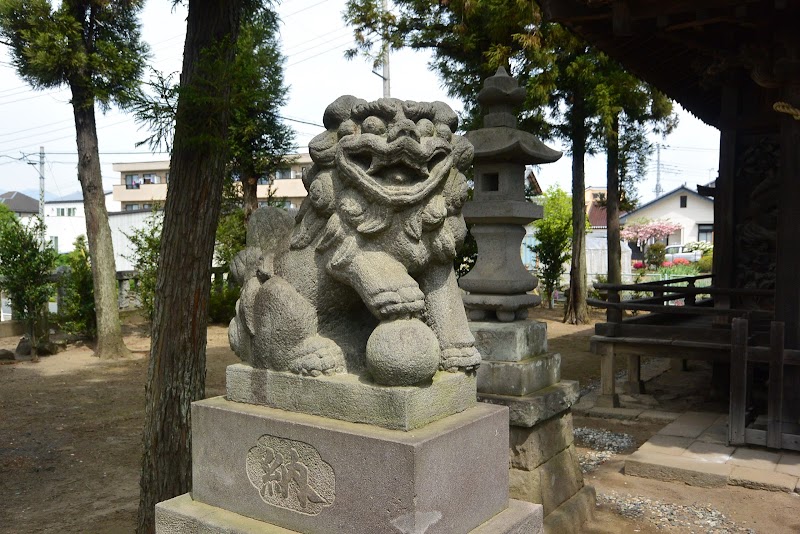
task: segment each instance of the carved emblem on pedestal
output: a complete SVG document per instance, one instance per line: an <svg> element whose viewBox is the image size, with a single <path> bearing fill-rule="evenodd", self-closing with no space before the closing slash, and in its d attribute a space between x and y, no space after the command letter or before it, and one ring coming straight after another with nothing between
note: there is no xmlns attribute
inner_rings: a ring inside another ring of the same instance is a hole
<svg viewBox="0 0 800 534"><path fill-rule="evenodd" d="M321 458L317 450L307 443L269 435L263 435L248 453L246 461L246 471L251 484L257 489L263 501L274 506L309 515L318 515L324 507L333 505L335 497L335 475L332 467Z"/></svg>

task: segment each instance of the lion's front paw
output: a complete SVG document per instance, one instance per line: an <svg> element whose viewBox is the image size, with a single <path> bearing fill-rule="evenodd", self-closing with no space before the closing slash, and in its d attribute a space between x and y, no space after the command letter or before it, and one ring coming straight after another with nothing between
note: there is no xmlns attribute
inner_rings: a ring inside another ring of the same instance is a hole
<svg viewBox="0 0 800 534"><path fill-rule="evenodd" d="M481 360L480 354L474 346L458 347L443 349L441 355L440 369L450 372L456 372L460 370L468 372L476 370L480 364Z"/></svg>
<svg viewBox="0 0 800 534"><path fill-rule="evenodd" d="M417 285L398 288L395 290L385 290L374 294L367 297L367 305L376 312L381 319L386 319L407 316L414 316L422 312L424 308L424 295Z"/></svg>
<svg viewBox="0 0 800 534"><path fill-rule="evenodd" d="M316 376L324 375L330 375L344 371L344 356L340 347L333 340L317 335L306 339L299 345L292 350L292 357L287 370L297 374Z"/></svg>

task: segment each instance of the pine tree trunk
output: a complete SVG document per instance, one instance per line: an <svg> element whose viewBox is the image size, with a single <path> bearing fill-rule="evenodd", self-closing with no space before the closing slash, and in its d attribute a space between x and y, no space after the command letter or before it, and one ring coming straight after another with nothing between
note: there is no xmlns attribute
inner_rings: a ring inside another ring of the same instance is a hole
<svg viewBox="0 0 800 534"><path fill-rule="evenodd" d="M572 147L572 223L573 229L572 252L570 273L569 294L565 310L564 322L572 324L583 324L588 323L585 245L586 225L585 184L585 173L584 160L588 135L585 114L583 110L582 99L581 95L576 95L572 105L571 143Z"/></svg>
<svg viewBox="0 0 800 534"><path fill-rule="evenodd" d="M72 91L78 155L78 175L82 190L86 222L86 231L92 271L97 327L97 342L95 354L102 359L111 359L129 356L130 352L124 344L121 331L115 261L111 233L105 201L99 157L94 106L94 97L73 82Z"/></svg>
<svg viewBox="0 0 800 534"><path fill-rule="evenodd" d="M606 149L607 157L607 193L606 197L607 227L607 248L608 284L622 284L621 264L620 224L619 217L620 192L619 169L619 116L615 115L612 122L612 131L608 137ZM616 322L622 318L619 310L607 308L607 321Z"/></svg>
<svg viewBox="0 0 800 534"><path fill-rule="evenodd" d="M171 180L166 202L156 290L146 397L146 407L137 534L154 533L154 508L156 503L191 491L191 448L190 403L204 397L207 323L214 239L219 216L227 152L225 141L228 128L229 76L219 70L232 64L243 1L190 0L189 4L182 76L171 165Z"/></svg>

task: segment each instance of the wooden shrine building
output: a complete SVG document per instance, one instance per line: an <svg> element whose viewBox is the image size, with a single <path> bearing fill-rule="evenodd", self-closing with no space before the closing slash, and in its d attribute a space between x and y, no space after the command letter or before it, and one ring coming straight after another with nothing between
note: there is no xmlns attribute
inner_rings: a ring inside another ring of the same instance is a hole
<svg viewBox="0 0 800 534"><path fill-rule="evenodd" d="M638 388L638 353L704 359L731 366L731 443L749 443L800 450L800 246L800 0L540 0L545 19L561 23L721 132L719 176L713 189L702 192L715 197L713 282L710 289L693 287L698 280L683 280L681 284L646 286L649 297L618 303L609 298L609 322L598 326L594 340L604 362L604 395L613 404L613 353L629 353L629 388ZM623 320L620 309L654 312ZM611 297L633 286L607 286ZM677 298L687 306L664 306Z"/></svg>

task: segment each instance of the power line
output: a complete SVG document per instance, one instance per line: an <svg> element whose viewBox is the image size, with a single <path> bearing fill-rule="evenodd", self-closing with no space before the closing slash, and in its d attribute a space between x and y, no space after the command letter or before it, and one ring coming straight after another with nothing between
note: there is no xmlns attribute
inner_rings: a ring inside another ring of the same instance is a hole
<svg viewBox="0 0 800 534"><path fill-rule="evenodd" d="M316 3L283 16L282 19L290 18L291 17L295 15L308 10L319 5L324 3L328 1L329 0L322 0Z"/></svg>
<svg viewBox="0 0 800 534"><path fill-rule="evenodd" d="M287 68L304 62L317 57L324 54L340 49L350 44L350 40L348 37L348 42L337 45L332 48L318 53L300 60L287 64Z"/></svg>

